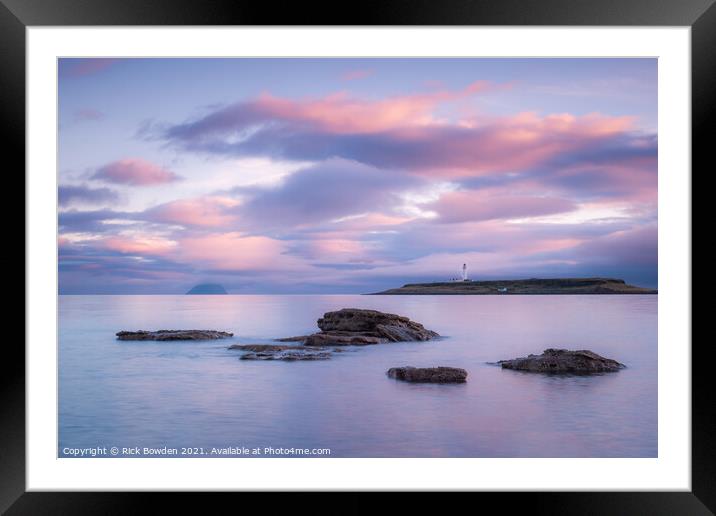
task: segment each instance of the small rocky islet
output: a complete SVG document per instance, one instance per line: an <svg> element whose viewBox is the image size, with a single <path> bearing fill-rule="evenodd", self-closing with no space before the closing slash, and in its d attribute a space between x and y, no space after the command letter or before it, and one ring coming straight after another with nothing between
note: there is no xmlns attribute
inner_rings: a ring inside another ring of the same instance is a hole
<svg viewBox="0 0 716 516"><path fill-rule="evenodd" d="M439 337L438 333L427 329L421 324L399 315L372 310L347 308L326 313L317 321L317 325L321 331L307 336L303 341L305 345L315 346L332 345L369 345L392 342L426 341Z"/></svg>
<svg viewBox="0 0 716 516"><path fill-rule="evenodd" d="M400 315L365 309L346 308L336 311L328 312L316 321L320 331L309 335L289 337L274 339L279 342L295 342L301 344L292 346L280 345L234 345L229 348L250 351L240 358L247 360L319 360L328 358L343 346L362 346L393 342L425 341L440 337L438 333L427 329L421 324Z"/></svg>
<svg viewBox="0 0 716 516"><path fill-rule="evenodd" d="M468 375L466 369L442 366L438 367L418 368L409 366L390 368L386 373L388 377L408 382L417 383L465 383Z"/></svg>
<svg viewBox="0 0 716 516"><path fill-rule="evenodd" d="M214 340L233 337L233 333L213 330L162 330L154 331L138 330L136 331L121 331L116 333L118 340L131 341L169 341Z"/></svg>
<svg viewBox="0 0 716 516"><path fill-rule="evenodd" d="M345 351L344 346L362 346L396 342L409 342L426 341L438 338L439 334L404 316L367 309L344 308L340 310L325 313L316 323L320 331L309 335L279 338L274 341L297 344L233 344L227 349L242 351L241 360L280 361L304 361L327 360L336 352ZM504 369L553 374L587 374L619 371L627 366L588 350L570 350L549 348L539 355L531 355L496 362ZM418 383L464 383L469 375L465 369L441 366L437 367L420 367L404 366L391 368L385 373L388 377L407 382ZM138 330L134 331L121 331L116 334L118 340L152 341L213 340L233 337L233 333L213 330L162 330L154 331Z"/></svg>
<svg viewBox="0 0 716 516"><path fill-rule="evenodd" d="M627 367L615 360L603 357L589 350L582 350L572 351L564 349L551 349L545 349L541 355L530 354L526 357L521 357L509 360L503 360L496 363L504 369L510 369L524 371L556 374L565 373L579 373L583 374L609 372L615 372Z"/></svg>

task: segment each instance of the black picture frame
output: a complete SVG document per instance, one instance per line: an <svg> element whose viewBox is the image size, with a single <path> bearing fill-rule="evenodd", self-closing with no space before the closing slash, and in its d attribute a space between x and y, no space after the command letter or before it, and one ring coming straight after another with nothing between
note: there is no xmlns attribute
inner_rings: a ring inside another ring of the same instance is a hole
<svg viewBox="0 0 716 516"><path fill-rule="evenodd" d="M177 0L0 0L0 119L5 130L4 153L12 165L5 170L25 170L25 31L28 26L149 25L522 25L691 26L692 74L692 168L707 172L711 161L711 135L716 132L714 109L716 97L716 0L439 0L387 0L357 4L311 4L295 2L228 0L205 1ZM712 514L716 512L716 400L708 340L692 344L692 492L512 493L489 493L469 494L510 508L510 512L522 509L534 514ZM206 497L195 498L183 493L25 493L25 355L18 338L4 343L4 370L0 378L0 510L9 515L32 514L133 514L153 511L157 502L166 510L169 498L186 510L206 511ZM340 512L363 512L372 504L370 495L352 494L349 500L341 502ZM305 493L300 496L311 510L324 505L328 511L337 508L318 498L321 494ZM262 503L261 494L241 493L242 507L246 507L246 495L255 503ZM414 493L407 503L423 505L423 495ZM401 512L410 509L405 500L400 502ZM272 493L272 505L283 499ZM691 345L686 342L669 345Z"/></svg>

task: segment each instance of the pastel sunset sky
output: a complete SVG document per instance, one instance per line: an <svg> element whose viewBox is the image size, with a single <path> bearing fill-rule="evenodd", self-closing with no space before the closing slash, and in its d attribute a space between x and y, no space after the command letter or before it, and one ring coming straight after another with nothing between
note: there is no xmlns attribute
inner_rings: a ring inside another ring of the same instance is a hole
<svg viewBox="0 0 716 516"><path fill-rule="evenodd" d="M657 287L657 59L62 59L59 63L59 289L63 294L182 294L197 283L220 283L231 293L366 293L417 281L444 281L456 276L465 262L473 279L594 276L618 277L639 286Z"/></svg>

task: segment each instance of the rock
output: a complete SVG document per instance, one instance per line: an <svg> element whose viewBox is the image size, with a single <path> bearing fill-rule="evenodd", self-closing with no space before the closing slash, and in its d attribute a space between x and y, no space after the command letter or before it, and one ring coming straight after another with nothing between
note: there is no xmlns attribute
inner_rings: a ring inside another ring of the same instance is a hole
<svg viewBox="0 0 716 516"><path fill-rule="evenodd" d="M232 337L233 333L211 330L165 330L151 331L140 330L136 331L121 331L116 334L118 340L139 341L147 340L158 341L195 340L214 340Z"/></svg>
<svg viewBox="0 0 716 516"><path fill-rule="evenodd" d="M241 350L250 352L239 357L243 360L282 360L286 361L305 360L321 360L331 358L331 352L318 347L260 344L236 344L229 346L229 349Z"/></svg>
<svg viewBox="0 0 716 516"><path fill-rule="evenodd" d="M305 336L297 336L281 338L274 339L275 341L280 342L303 342L309 337L304 335Z"/></svg>
<svg viewBox="0 0 716 516"><path fill-rule="evenodd" d="M227 292L222 285L216 284L199 284L190 289L186 294L189 295L226 295Z"/></svg>
<svg viewBox="0 0 716 516"><path fill-rule="evenodd" d="M626 367L617 361L603 357L589 350L581 350L573 351L562 349L547 349L540 355L531 354L526 357L522 357L510 360L505 360L498 362L502 368L545 373L587 373L614 372Z"/></svg>
<svg viewBox="0 0 716 516"><path fill-rule="evenodd" d="M349 308L327 313L317 321L318 326L324 333L345 332L357 333L370 336L381 337L391 341L424 341L440 336L435 332L425 329L422 325L403 316L372 310Z"/></svg>
<svg viewBox="0 0 716 516"><path fill-rule="evenodd" d="M461 368L443 367L419 368L407 366L391 368L386 372L388 376L395 379L409 382L422 383L461 383L465 382L468 375L467 371Z"/></svg>
<svg viewBox="0 0 716 516"><path fill-rule="evenodd" d="M287 361L310 360L323 360L331 358L331 351L311 351L302 349L301 347L296 346L291 349L252 352L241 355L241 360L280 360Z"/></svg>
<svg viewBox="0 0 716 516"><path fill-rule="evenodd" d="M369 345L388 342L415 341L425 341L439 336L436 332L426 329L422 325L403 316L372 310L347 308L340 310L326 313L317 322L321 332L305 337L304 341L306 345L318 346L331 345Z"/></svg>
<svg viewBox="0 0 716 516"><path fill-rule="evenodd" d="M305 341L305 345L310 346L346 345L369 345L387 342L387 340L377 337L358 334L336 333L317 333L307 337Z"/></svg>
<svg viewBox="0 0 716 516"><path fill-rule="evenodd" d="M228 347L227 349L235 349L256 352L270 352L292 350L322 351L322 348L301 346L278 345L262 344L235 344Z"/></svg>

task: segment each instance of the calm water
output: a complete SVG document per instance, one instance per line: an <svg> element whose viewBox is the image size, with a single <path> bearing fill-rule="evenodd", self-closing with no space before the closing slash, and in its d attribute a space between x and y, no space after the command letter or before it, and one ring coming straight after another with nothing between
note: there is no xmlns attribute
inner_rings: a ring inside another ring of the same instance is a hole
<svg viewBox="0 0 716 516"><path fill-rule="evenodd" d="M330 448L333 457L657 457L657 296L603 296L59 296L59 456L65 448L117 447L286 448ZM315 320L326 311L347 307L372 308L406 315L445 336L442 340L419 343L398 343L354 348L322 362L239 361L240 352L225 349L229 344L270 342L270 338L306 334L316 329ZM535 353L549 347L592 350L625 363L629 368L610 375L562 377L504 370L485 363ZM121 342L114 339L116 330L193 328L227 330L236 334L231 340L201 342ZM460 385L426 385L402 383L385 377L387 368L406 365L463 367L469 371L468 383Z"/></svg>

